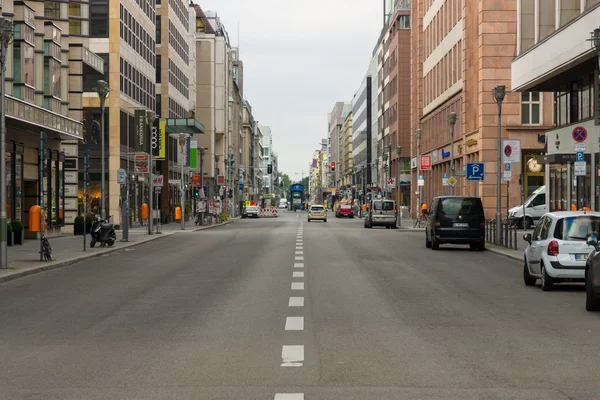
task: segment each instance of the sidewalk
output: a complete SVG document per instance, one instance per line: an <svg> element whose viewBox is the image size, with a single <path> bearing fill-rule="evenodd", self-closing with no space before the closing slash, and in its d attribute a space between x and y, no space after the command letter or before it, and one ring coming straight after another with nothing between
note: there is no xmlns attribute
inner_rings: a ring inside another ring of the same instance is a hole
<svg viewBox="0 0 600 400"><path fill-rule="evenodd" d="M129 229L129 242L121 242L122 231L117 231L117 242L111 247L100 247L99 243L95 248L89 248L90 236L86 235L86 251L83 251L83 236L63 236L49 239L51 244L54 261L40 261L39 240L27 240L22 246L13 246L8 248L8 269L0 271L0 282L4 282L44 271L62 267L87 259L116 251L150 241L155 240L181 232L181 223L172 223L160 226L162 234L147 235L147 226ZM229 224L234 221L228 221L221 224L214 224L210 226L195 226L193 222L187 223L185 231L199 231Z"/></svg>

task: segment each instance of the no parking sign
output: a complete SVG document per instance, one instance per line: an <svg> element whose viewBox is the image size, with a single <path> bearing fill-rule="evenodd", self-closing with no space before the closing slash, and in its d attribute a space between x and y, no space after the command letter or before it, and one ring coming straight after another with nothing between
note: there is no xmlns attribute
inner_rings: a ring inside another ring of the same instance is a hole
<svg viewBox="0 0 600 400"><path fill-rule="evenodd" d="M516 139L506 139L502 141L503 163L517 163L521 161L521 157L520 140Z"/></svg>

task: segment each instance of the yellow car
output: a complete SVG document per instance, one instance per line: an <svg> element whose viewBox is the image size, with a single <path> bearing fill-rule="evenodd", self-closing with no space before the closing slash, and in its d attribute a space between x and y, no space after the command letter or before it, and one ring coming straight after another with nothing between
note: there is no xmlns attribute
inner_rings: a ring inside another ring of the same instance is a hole
<svg viewBox="0 0 600 400"><path fill-rule="evenodd" d="M308 214L308 222L311 222L313 220L322 220L327 223L327 214L325 209L323 205L312 205L309 207Z"/></svg>

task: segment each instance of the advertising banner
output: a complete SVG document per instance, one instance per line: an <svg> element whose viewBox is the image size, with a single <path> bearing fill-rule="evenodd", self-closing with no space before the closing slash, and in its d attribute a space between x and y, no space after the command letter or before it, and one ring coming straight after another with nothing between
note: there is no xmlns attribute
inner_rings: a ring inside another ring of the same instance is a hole
<svg viewBox="0 0 600 400"><path fill-rule="evenodd" d="M151 146L153 158L156 160L164 160L166 153L166 122L163 120L156 119L154 124L151 130Z"/></svg>
<svg viewBox="0 0 600 400"><path fill-rule="evenodd" d="M148 148L148 137L146 115L146 110L137 109L134 113L134 117L135 121L134 125L135 133L135 144L134 148L137 153L147 153L149 149Z"/></svg>

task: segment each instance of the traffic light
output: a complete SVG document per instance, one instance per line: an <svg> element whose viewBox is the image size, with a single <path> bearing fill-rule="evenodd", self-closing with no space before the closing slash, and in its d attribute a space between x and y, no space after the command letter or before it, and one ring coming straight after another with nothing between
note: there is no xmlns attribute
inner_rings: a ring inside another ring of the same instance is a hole
<svg viewBox="0 0 600 400"><path fill-rule="evenodd" d="M195 187L194 190L194 197L197 198L199 197L199 188Z"/></svg>
<svg viewBox="0 0 600 400"><path fill-rule="evenodd" d="M331 171L335 171L336 165L336 163L335 162L331 162Z"/></svg>

